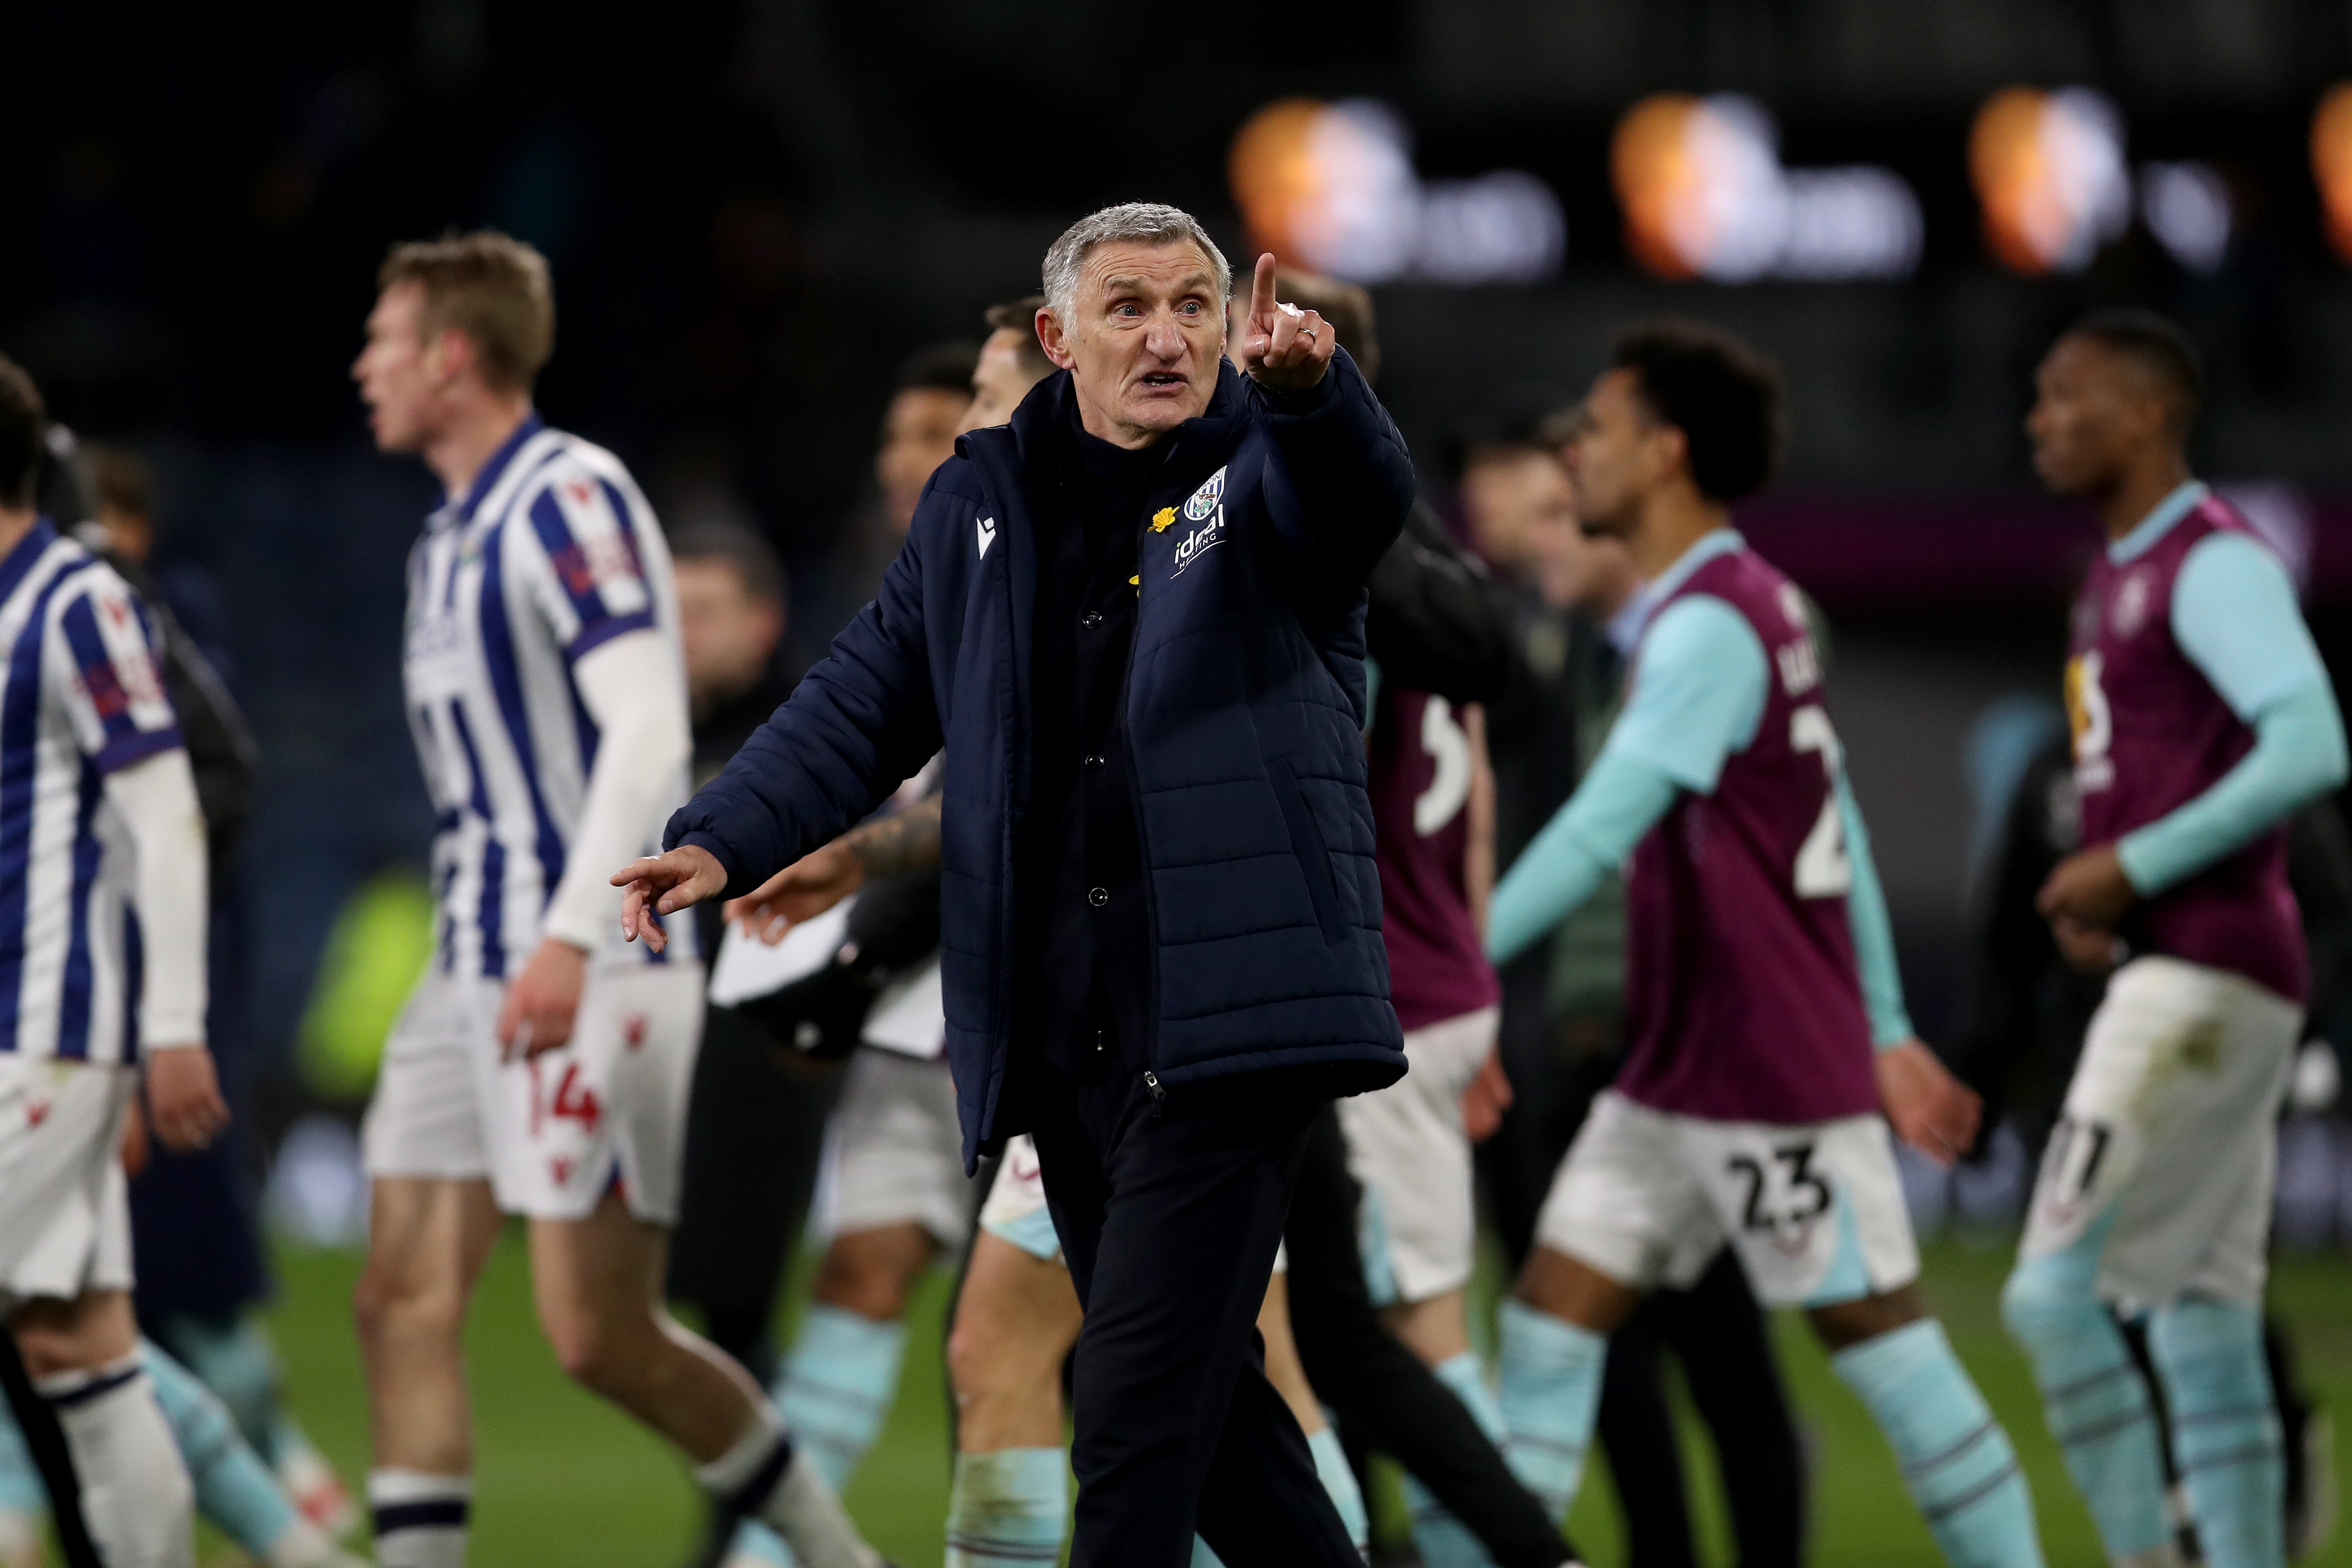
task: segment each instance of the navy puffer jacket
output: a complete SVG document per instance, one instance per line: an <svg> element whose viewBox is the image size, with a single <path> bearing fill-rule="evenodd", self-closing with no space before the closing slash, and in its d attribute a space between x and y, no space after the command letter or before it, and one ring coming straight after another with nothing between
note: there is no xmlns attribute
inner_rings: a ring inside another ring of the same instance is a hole
<svg viewBox="0 0 2352 1568"><path fill-rule="evenodd" d="M1166 1091L1255 1070L1302 1069L1318 1089L1346 1094L1391 1083L1405 1071L1399 1024L1391 1007L1362 740L1365 580L1399 529L1414 489L1409 456L1391 422L1343 350L1317 389L1274 396L1225 367L1208 412L1175 431L1139 516L1139 605L1127 693L1128 734L1153 946L1148 1062ZM1030 498L1053 483L1077 425L1066 371L1038 384L1006 425L968 433L932 478L880 590L785 704L667 826L665 843L698 842L719 858L738 895L855 823L944 745L941 944L948 1043L969 1159L1019 1128L998 1125L1018 954L1036 935L1016 928L1021 878L1051 873L1013 852L1030 797L1031 634L1040 556Z"/></svg>

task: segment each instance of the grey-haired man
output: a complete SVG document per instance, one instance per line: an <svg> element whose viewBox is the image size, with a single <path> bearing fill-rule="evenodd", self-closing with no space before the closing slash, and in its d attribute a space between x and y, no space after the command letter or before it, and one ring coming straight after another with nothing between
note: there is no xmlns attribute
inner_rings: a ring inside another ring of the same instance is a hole
<svg viewBox="0 0 2352 1568"><path fill-rule="evenodd" d="M667 854L625 868L627 922L658 943L654 914L721 893L745 894L856 820L943 744L942 947L949 1045L969 1159L1024 1130L1036 1142L1054 1219L1087 1315L1076 1362L1074 1464L1079 1483L1073 1563L1181 1565L1195 1527L1233 1568L1358 1562L1295 1421L1263 1375L1254 1331L1308 1119L1326 1099L1393 1082L1404 1066L1388 988L1362 748L1364 583L1412 500L1412 469L1393 425L1318 316L1276 304L1271 256L1259 260L1235 371L1223 364L1228 266L1196 221L1173 208L1137 204L1092 214L1048 250L1038 334L1056 367L1003 426L970 432L933 477L880 593L776 716L669 826Z"/></svg>

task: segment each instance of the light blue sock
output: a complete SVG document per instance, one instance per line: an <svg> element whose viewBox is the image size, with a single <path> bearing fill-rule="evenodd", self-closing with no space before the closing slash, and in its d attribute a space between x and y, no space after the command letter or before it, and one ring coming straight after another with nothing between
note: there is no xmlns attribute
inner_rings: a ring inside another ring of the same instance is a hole
<svg viewBox="0 0 2352 1568"><path fill-rule="evenodd" d="M948 1515L945 1568L1048 1568L1059 1561L1067 1521L1068 1470L1065 1451L1056 1446L957 1455Z"/></svg>
<svg viewBox="0 0 2352 1568"><path fill-rule="evenodd" d="M47 1508L47 1495L11 1410L0 1403L0 1511L29 1516L45 1513Z"/></svg>
<svg viewBox="0 0 2352 1568"><path fill-rule="evenodd" d="M2063 1450L2068 1468L2092 1514L2110 1562L2128 1563L2169 1547L2158 1437L2145 1381L2108 1310L2095 1293L2097 1246L2078 1244L2074 1249L2020 1262L2003 1289L2003 1321L2030 1357L2044 1400L2049 1427Z"/></svg>
<svg viewBox="0 0 2352 1568"><path fill-rule="evenodd" d="M1366 1503L1336 1428L1328 1424L1307 1439L1318 1474L1334 1503L1360 1555L1368 1554L1370 1546L1370 1524Z"/></svg>
<svg viewBox="0 0 2352 1568"><path fill-rule="evenodd" d="M225 1405L244 1438L273 1469L283 1461L277 1439L283 1411L278 1400L280 1372L274 1350L258 1322L249 1316L183 1313L168 1318L166 1337L184 1354L184 1366Z"/></svg>
<svg viewBox="0 0 2352 1568"><path fill-rule="evenodd" d="M2263 1355L2259 1315L2252 1305L2187 1300L2152 1314L2148 1344L2167 1387L2177 1465L2207 1561L2214 1568L2277 1568L2284 1563L2283 1511L2284 1470L2281 1429Z"/></svg>
<svg viewBox="0 0 2352 1568"><path fill-rule="evenodd" d="M878 1435L894 1397L904 1352L907 1330L902 1322L877 1322L854 1312L814 1302L806 1311L793 1350L773 1391L799 1452L806 1455L836 1494L844 1490L859 1463Z"/></svg>
<svg viewBox="0 0 2352 1568"><path fill-rule="evenodd" d="M902 1322L877 1322L845 1309L812 1301L806 1311L792 1352L773 1390L798 1451L805 1455L836 1494L842 1492L877 1436L893 1400L904 1353L906 1330ZM764 1525L748 1521L739 1528L730 1551L759 1563L788 1568L794 1561L789 1547Z"/></svg>
<svg viewBox="0 0 2352 1568"><path fill-rule="evenodd" d="M1555 1521L1564 1518L1574 1500L1595 1423L1606 1354L1606 1338L1515 1299L1504 1301L1499 1310L1501 1388L1499 1406L1505 1434L1504 1452L1516 1476L1533 1492Z"/></svg>
<svg viewBox="0 0 2352 1568"><path fill-rule="evenodd" d="M1403 1478L1402 1492L1412 1517L1414 1543L1427 1568L1493 1568L1493 1560L1476 1537L1410 1473ZM1486 1385L1475 1353L1464 1351L1433 1367L1433 1374L1458 1396L1490 1438L1499 1442L1503 1434L1502 1413Z"/></svg>
<svg viewBox="0 0 2352 1568"><path fill-rule="evenodd" d="M2010 1441L1952 1350L1938 1322L1927 1318L1876 1336L1833 1354L1832 1366L1867 1406L1895 1452L1906 1487L1946 1559L1958 1568L2040 1568L2043 1561L2035 1529L2031 1497Z"/></svg>
<svg viewBox="0 0 2352 1568"><path fill-rule="evenodd" d="M253 1556L264 1560L298 1516L273 1473L243 1437L226 1406L190 1371L159 1347L142 1339L141 1357L194 1484L197 1511Z"/></svg>

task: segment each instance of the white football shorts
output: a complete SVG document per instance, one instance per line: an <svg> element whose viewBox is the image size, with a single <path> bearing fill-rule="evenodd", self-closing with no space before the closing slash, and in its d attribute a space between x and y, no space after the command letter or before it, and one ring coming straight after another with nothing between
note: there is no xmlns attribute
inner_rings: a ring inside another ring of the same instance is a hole
<svg viewBox="0 0 2352 1568"><path fill-rule="evenodd" d="M2304 1013L2286 999L2233 973L2158 955L2133 959L2116 972L2091 1025L2057 1125L2045 1150L2020 1256L2028 1260L2086 1243L2099 1248L2098 1289L2103 1297L2131 1307L2158 1309L2188 1293L2254 1305L2263 1293L2276 1158L2276 1118L2293 1065Z"/></svg>
<svg viewBox="0 0 2352 1568"><path fill-rule="evenodd" d="M1897 1289L1916 1280L1919 1265L1886 1124L1874 1113L1804 1125L1717 1122L1651 1109L1610 1090L1600 1095L1559 1171L1538 1220L1538 1240L1637 1291L1692 1285L1727 1239L1736 1249L1759 1299L1770 1306L1822 1307Z"/></svg>
<svg viewBox="0 0 2352 1568"><path fill-rule="evenodd" d="M1062 1261L1060 1245L1047 1203L1039 1159L1032 1140L1026 1134L1008 1137L992 1188L980 1214L981 1228L1043 1261ZM1279 1244L1270 1272L1277 1275L1286 1273L1286 1245Z"/></svg>
<svg viewBox="0 0 2352 1568"><path fill-rule="evenodd" d="M502 981L427 971L392 1030L362 1131L370 1176L490 1180L501 1210L535 1218L584 1219L608 1189L617 1187L634 1217L667 1227L677 1219L687 1108L703 1017L703 968L698 962L591 968L570 1040L562 1047L511 1061L502 1061L495 1030L505 990Z"/></svg>
<svg viewBox="0 0 2352 1568"><path fill-rule="evenodd" d="M921 1059L882 1049L864 1048L855 1051L830 1128L825 1201L821 1205L820 1229L836 1236L909 1222L919 1225L949 1250L960 1248L969 1239L973 1192L963 1166L961 1133L954 1085L945 1059Z"/></svg>
<svg viewBox="0 0 2352 1568"><path fill-rule="evenodd" d="M1462 1120L1462 1098L1496 1043L1500 1010L1489 1007L1408 1032L1402 1037L1409 1071L1388 1088L1339 1100L1336 1110L1348 1146L1349 1170L1365 1190L1360 1228L1367 1282L1375 1306L1429 1300L1466 1284L1472 1273L1475 1232L1472 1150Z"/></svg>
<svg viewBox="0 0 2352 1568"><path fill-rule="evenodd" d="M0 1300L74 1299L87 1291L129 1290L133 1282L126 1181L118 1154L123 1116L137 1082L137 1068L49 1058L27 1059L12 1052L0 1054Z"/></svg>
<svg viewBox="0 0 2352 1568"><path fill-rule="evenodd" d="M1030 1137L1024 1134L1008 1138L991 1190L980 1214L982 1228L1043 1261L1055 1261L1060 1259L1060 1245L1047 1206L1038 1156Z"/></svg>

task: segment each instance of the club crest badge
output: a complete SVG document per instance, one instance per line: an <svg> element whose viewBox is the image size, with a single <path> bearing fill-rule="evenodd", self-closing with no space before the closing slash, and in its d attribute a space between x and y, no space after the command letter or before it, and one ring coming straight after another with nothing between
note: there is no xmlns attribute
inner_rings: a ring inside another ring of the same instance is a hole
<svg viewBox="0 0 2352 1568"><path fill-rule="evenodd" d="M1207 520L1216 510L1221 501L1226 476L1226 467L1220 466L1187 500L1183 507L1184 517L1194 522Z"/></svg>

